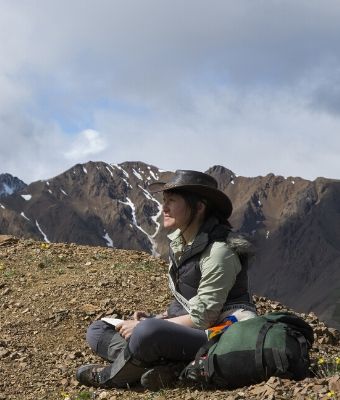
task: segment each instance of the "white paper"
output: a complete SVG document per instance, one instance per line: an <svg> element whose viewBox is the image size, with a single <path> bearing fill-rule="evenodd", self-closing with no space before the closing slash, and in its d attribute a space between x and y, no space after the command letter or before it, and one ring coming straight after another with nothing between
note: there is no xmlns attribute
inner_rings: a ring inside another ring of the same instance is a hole
<svg viewBox="0 0 340 400"><path fill-rule="evenodd" d="M124 321L121 319L114 318L108 317L104 317L102 318L101 319L101 320L111 325L115 326Z"/></svg>

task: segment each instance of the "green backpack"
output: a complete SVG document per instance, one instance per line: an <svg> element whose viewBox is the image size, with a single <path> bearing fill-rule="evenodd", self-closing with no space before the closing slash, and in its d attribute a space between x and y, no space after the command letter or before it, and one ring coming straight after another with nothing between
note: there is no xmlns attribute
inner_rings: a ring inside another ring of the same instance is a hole
<svg viewBox="0 0 340 400"><path fill-rule="evenodd" d="M183 372L182 377L226 388L235 388L255 384L274 376L298 380L303 379L309 375L310 358L308 352L313 342L313 330L304 320L291 313L277 313L267 314L233 324L216 339L214 338L199 350L195 361L188 366Z"/></svg>

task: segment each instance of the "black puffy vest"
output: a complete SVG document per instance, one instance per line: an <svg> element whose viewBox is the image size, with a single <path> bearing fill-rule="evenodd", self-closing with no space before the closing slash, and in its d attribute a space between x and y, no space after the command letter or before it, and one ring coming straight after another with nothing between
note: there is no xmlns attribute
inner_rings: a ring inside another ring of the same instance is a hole
<svg viewBox="0 0 340 400"><path fill-rule="evenodd" d="M230 230L227 226L218 224L216 218L210 218L203 226L192 244L186 247L178 263L170 247L170 252L171 266L169 273L175 285L176 290L184 297L189 300L196 295L201 277L200 265L199 265L201 255L206 248L215 241L222 242L227 240ZM248 260L246 255L239 255L242 268L236 278L236 282L228 294L226 301L221 311L234 304L246 304L252 307L253 305L248 286ZM187 314L187 312L175 298L168 308L168 316L171 317Z"/></svg>

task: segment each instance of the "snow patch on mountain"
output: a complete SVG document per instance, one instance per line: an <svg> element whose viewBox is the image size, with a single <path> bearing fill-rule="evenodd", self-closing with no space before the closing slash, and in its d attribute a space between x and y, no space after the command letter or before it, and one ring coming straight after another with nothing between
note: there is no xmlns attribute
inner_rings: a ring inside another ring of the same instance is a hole
<svg viewBox="0 0 340 400"><path fill-rule="evenodd" d="M127 186L128 187L132 189L132 185L124 178L122 178L122 179L125 183Z"/></svg>
<svg viewBox="0 0 340 400"><path fill-rule="evenodd" d="M27 201L31 200L32 196L33 195L28 194L26 195L21 195L21 197Z"/></svg>
<svg viewBox="0 0 340 400"><path fill-rule="evenodd" d="M138 225L136 217L136 209L134 204L129 197L126 197L126 201L124 202L119 200L120 203L127 205L131 208L132 214L132 222L134 226L147 236L152 246L152 255L156 256L160 256L159 255L156 250L156 243L153 237L155 235L150 235L139 225Z"/></svg>
<svg viewBox="0 0 340 400"><path fill-rule="evenodd" d="M153 238L151 239L155 238L159 231L161 226L158 220L162 213L163 209L162 205L161 204L157 199L153 198L153 201L157 203L158 209L158 210L157 214L151 217L151 218L154 222L156 226L155 232L154 233L151 237Z"/></svg>
<svg viewBox="0 0 340 400"><path fill-rule="evenodd" d="M142 187L143 186L138 185L138 186L142 191L144 195L148 200L155 201L155 200L147 190Z"/></svg>
<svg viewBox="0 0 340 400"><path fill-rule="evenodd" d="M44 239L45 242L50 243L50 242L47 237L45 233L42 230L37 220L35 222L37 227L39 231L42 235Z"/></svg>
<svg viewBox="0 0 340 400"><path fill-rule="evenodd" d="M107 169L113 179L113 174L111 170L108 166L104 167Z"/></svg>
<svg viewBox="0 0 340 400"><path fill-rule="evenodd" d="M129 178L129 176L128 172L123 169L122 167L117 164L110 164L113 166L122 171L124 175L128 178Z"/></svg>
<svg viewBox="0 0 340 400"><path fill-rule="evenodd" d="M5 182L3 185L3 193L7 195L9 195L13 194L14 190L11 186L10 188Z"/></svg>
<svg viewBox="0 0 340 400"><path fill-rule="evenodd" d="M150 174L153 179L155 180L159 180L159 176L155 174L152 170L150 170Z"/></svg>
<svg viewBox="0 0 340 400"><path fill-rule="evenodd" d="M150 240L155 238L158 233L160 228L160 224L158 221L159 218L162 213L162 208L163 210L161 203L155 198L145 189L139 185L137 186L140 188L147 199L152 201L156 203L157 205L158 210L157 214L151 217L156 226L155 232L150 236Z"/></svg>
<svg viewBox="0 0 340 400"><path fill-rule="evenodd" d="M122 204L127 205L131 208L132 212L132 221L135 226L139 229L140 229L145 233L145 231L141 228L139 226L137 223L135 211L135 206L134 204L129 197L126 197L126 201L125 202L120 200L118 201Z"/></svg>
<svg viewBox="0 0 340 400"><path fill-rule="evenodd" d="M113 242L109 235L105 230L104 233L105 231L105 236L104 234L103 239L107 242L107 246L110 247L114 247L113 244Z"/></svg>
<svg viewBox="0 0 340 400"><path fill-rule="evenodd" d="M143 180L142 176L133 168L132 169L133 173L139 180Z"/></svg>
<svg viewBox="0 0 340 400"><path fill-rule="evenodd" d="M4 209L5 209L5 205L4 207L0 202L0 207Z"/></svg>
<svg viewBox="0 0 340 400"><path fill-rule="evenodd" d="M23 213L25 212L21 212L20 215L27 220L30 221L30 219Z"/></svg>

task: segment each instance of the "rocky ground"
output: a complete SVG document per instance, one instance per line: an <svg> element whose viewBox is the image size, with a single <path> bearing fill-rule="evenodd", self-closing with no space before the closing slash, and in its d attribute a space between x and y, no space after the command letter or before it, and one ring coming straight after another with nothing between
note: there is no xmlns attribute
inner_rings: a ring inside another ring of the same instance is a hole
<svg viewBox="0 0 340 400"><path fill-rule="evenodd" d="M314 328L316 341L311 355L316 365L317 376L300 382L294 382L272 378L260 384L232 391L206 390L181 385L175 389L152 393L139 388L128 390L96 390L80 386L74 378L77 367L86 363L100 361L88 348L85 342L84 334L90 322L103 316L115 314L119 318L128 318L134 310L163 311L170 299L166 281L167 264L144 253L98 247L40 243L32 240L18 240L12 237L0 236L0 400L14 399L23 400L43 399L54 400L109 399L181 399L185 400L198 399L319 399L340 398L340 378L336 368L340 369L339 332L327 327L312 314L302 315ZM281 304L262 298L256 298L259 312L285 309Z"/></svg>

